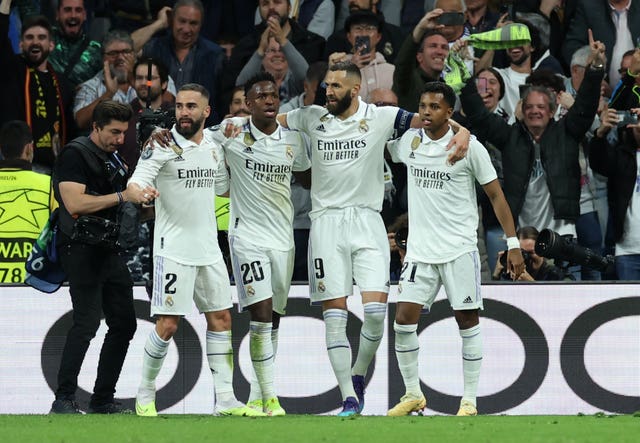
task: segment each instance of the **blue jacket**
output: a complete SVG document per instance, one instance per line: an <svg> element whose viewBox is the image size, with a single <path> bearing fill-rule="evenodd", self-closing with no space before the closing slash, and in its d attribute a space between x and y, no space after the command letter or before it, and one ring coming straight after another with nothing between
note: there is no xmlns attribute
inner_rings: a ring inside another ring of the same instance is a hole
<svg viewBox="0 0 640 443"><path fill-rule="evenodd" d="M192 78L188 81L200 84L206 88L210 94L211 115L207 120L207 124L212 124L220 121L219 115L224 115L226 111L222 105L215 107L219 103L220 87L220 80L225 54L222 48L218 45L200 36L197 41L195 47L195 58ZM170 32L166 34L152 39L143 47L143 57L151 57L164 63L171 74L171 65L177 61L173 39ZM177 89L182 85L175 84ZM217 112L219 107L222 112Z"/></svg>

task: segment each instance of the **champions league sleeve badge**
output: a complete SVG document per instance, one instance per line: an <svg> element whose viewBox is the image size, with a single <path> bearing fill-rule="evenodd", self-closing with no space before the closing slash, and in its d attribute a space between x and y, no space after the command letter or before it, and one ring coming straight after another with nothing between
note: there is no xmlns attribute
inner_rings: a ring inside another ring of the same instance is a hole
<svg viewBox="0 0 640 443"><path fill-rule="evenodd" d="M365 133L369 131L369 128L367 124L366 120L362 119L359 123L359 130L361 133Z"/></svg>
<svg viewBox="0 0 640 443"><path fill-rule="evenodd" d="M141 160L146 160L152 157L153 153L153 149L149 148L151 147L146 147L142 152L140 156Z"/></svg>
<svg viewBox="0 0 640 443"><path fill-rule="evenodd" d="M415 158L414 152L419 146L421 142L421 138L419 136L415 136L412 140L411 145L411 149L412 151L410 155L409 154L409 158Z"/></svg>

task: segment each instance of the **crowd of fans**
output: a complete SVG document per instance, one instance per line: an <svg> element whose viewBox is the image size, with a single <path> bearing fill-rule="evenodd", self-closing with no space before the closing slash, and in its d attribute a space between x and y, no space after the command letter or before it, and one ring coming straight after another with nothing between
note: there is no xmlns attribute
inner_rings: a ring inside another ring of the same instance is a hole
<svg viewBox="0 0 640 443"><path fill-rule="evenodd" d="M68 141L88 131L93 109L105 99L131 104L135 112L120 152L133 170L140 154L140 116L169 114L177 89L187 83L200 83L210 92L211 113L206 124L216 124L226 117L247 115L242 84L260 70L272 74L279 89L282 112L325 101L323 81L328 66L348 60L362 72L361 99L377 106L398 106L415 113L424 82L444 80L459 92L454 119L468 128L488 149L518 227L523 250L527 252L533 267L520 279L535 280L574 278L586 280L613 279L640 280L640 219L633 207L640 204L640 175L638 171L640 92L640 3L629 0L525 0L521 1L463 0L155 0L144 2L105 0L0 0L0 53L2 60L0 106L1 143L0 179L5 169L18 167L49 175L58 154ZM535 253L532 244L543 229L574 236L577 244L599 255L616 255L615 271L608 274L572 263L549 263ZM386 188L383 217L389 228L392 251L398 251L395 232L402 227L407 208L405 167L387 159L384 172ZM505 238L487 200L480 199L479 243L485 247L484 278L501 276L500 251L506 250ZM7 211L20 200L12 197L0 202L0 240L4 245L0 262L12 261L7 244L15 241L32 242L39 232L38 224L24 230L26 217L3 218L3 214L34 210L26 205ZM294 280L306 281L306 253L310 207L308 191L294 184L296 259ZM141 229L141 249L131 252L130 266L137 281L149 272L143 265L148 228ZM589 45L595 40L604 43L607 63L591 58ZM518 43L508 33L525 29L526 38ZM490 45L485 34L496 29L501 36ZM392 273L398 274L401 255L395 254ZM26 126L16 126L15 121L26 121L31 134L19 134ZM1 197L11 184L0 181ZM473 35L485 44L473 44ZM3 282L17 282L10 275Z"/></svg>

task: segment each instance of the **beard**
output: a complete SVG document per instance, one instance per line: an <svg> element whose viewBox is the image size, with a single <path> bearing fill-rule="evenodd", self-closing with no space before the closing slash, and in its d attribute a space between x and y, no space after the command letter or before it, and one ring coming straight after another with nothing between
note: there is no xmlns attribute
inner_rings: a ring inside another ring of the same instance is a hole
<svg viewBox="0 0 640 443"><path fill-rule="evenodd" d="M24 58L26 63L29 67L34 68L40 66L48 58L49 54L48 49L36 44L29 46L22 54ZM37 53L30 52L36 48L41 51Z"/></svg>
<svg viewBox="0 0 640 443"><path fill-rule="evenodd" d="M351 105L353 99L348 92L345 96L337 100L337 102L335 105L331 105L327 102L326 108L332 115L336 116L341 114L347 110Z"/></svg>
<svg viewBox="0 0 640 443"><path fill-rule="evenodd" d="M198 120L186 119L180 119L176 124L176 131L182 136L186 139L191 139L199 130L205 119L203 115ZM188 127L183 127L181 123L188 120L192 124Z"/></svg>
<svg viewBox="0 0 640 443"><path fill-rule="evenodd" d="M137 96L142 103L147 101L152 102L154 101L164 93L160 88L155 88L153 87L149 90L146 86L136 90Z"/></svg>
<svg viewBox="0 0 640 443"><path fill-rule="evenodd" d="M513 64L517 66L521 66L526 60L530 58L530 56L532 55L523 53L520 57L516 59L512 59L510 56L508 57Z"/></svg>
<svg viewBox="0 0 640 443"><path fill-rule="evenodd" d="M128 82L128 76L127 72L124 71L116 68L115 67L114 65L110 65L110 71L111 75L118 83L119 84L124 84Z"/></svg>

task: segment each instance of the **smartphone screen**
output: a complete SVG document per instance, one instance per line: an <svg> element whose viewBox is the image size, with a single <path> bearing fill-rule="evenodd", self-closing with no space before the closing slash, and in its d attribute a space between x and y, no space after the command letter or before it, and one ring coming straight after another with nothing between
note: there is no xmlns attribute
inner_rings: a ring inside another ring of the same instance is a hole
<svg viewBox="0 0 640 443"><path fill-rule="evenodd" d="M487 80L486 78L478 77L476 80L476 84L478 92L481 96L487 93Z"/></svg>
<svg viewBox="0 0 640 443"><path fill-rule="evenodd" d="M371 48L370 37L368 36L356 36L355 39L355 50L356 52L360 52L362 54L367 54L371 52Z"/></svg>
<svg viewBox="0 0 640 443"><path fill-rule="evenodd" d="M455 26L464 25L464 14L457 12L444 12L436 19L439 24L446 26Z"/></svg>

